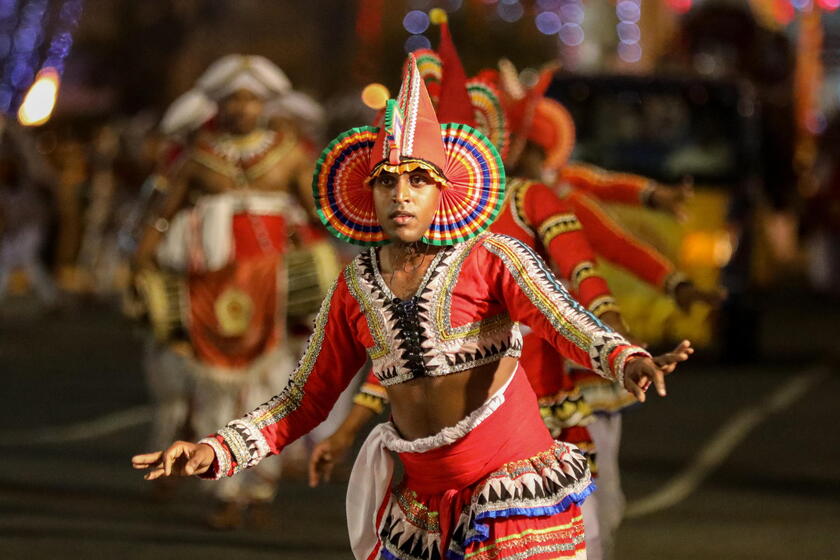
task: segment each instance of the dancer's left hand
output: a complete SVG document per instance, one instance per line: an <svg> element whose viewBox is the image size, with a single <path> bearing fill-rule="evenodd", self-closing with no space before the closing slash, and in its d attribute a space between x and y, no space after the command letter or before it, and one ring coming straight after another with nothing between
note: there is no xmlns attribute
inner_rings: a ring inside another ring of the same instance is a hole
<svg viewBox="0 0 840 560"><path fill-rule="evenodd" d="M688 313L695 303L703 303L715 309L720 306L724 299L725 293L719 290L704 290L700 289L691 282L683 282L677 286L674 295L674 299L678 306L683 312Z"/></svg>
<svg viewBox="0 0 840 560"><path fill-rule="evenodd" d="M652 203L653 207L668 213L675 217L678 221L683 222L687 219L687 215L685 211L686 202L694 196L693 182L689 179L685 179L683 183L675 187L668 187L660 185L655 188L652 197Z"/></svg>
<svg viewBox="0 0 840 560"><path fill-rule="evenodd" d="M665 375L674 371L677 364L688 359L693 352L689 341L685 340L678 345L673 351L654 358L644 357L633 358L625 365L624 382L625 389L636 397L639 402L645 402L646 398L645 394L651 384L655 385L658 394L662 397L666 397Z"/></svg>

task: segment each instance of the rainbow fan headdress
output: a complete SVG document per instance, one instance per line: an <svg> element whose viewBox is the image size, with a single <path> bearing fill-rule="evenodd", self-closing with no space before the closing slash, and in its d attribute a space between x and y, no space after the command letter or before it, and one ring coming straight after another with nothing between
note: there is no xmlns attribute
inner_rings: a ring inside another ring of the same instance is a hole
<svg viewBox="0 0 840 560"><path fill-rule="evenodd" d="M324 149L317 163L313 179L313 191L318 215L327 228L340 239L359 245L380 245L388 242L376 216L373 201L371 180L382 171L404 173L419 168L426 169L442 189L440 205L434 220L422 241L435 245L449 245L467 240L486 230L501 210L504 198L505 176L501 157L492 142L479 131L465 124L440 124L414 56L409 55L398 97L388 101L383 126L355 128L341 134Z"/></svg>

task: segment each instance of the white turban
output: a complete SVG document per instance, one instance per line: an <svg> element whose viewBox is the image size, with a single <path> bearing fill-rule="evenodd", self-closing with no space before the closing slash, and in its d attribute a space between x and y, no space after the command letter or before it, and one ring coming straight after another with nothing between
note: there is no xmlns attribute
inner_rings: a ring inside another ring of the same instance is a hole
<svg viewBox="0 0 840 560"><path fill-rule="evenodd" d="M265 112L270 117L279 117L292 121L305 130L307 134L314 138L318 138L324 126L326 119L324 108L310 96L298 91L291 91L288 93L267 104Z"/></svg>
<svg viewBox="0 0 840 560"><path fill-rule="evenodd" d="M246 89L261 97L268 99L287 93L291 87L290 82L280 68L263 56L231 54L223 57L210 65L197 82L197 87L213 100L217 101L240 89Z"/></svg>
<svg viewBox="0 0 840 560"><path fill-rule="evenodd" d="M186 92L176 99L167 109L160 122L160 129L165 135L178 136L185 135L197 129L215 115L217 111L217 104L200 91L194 89Z"/></svg>

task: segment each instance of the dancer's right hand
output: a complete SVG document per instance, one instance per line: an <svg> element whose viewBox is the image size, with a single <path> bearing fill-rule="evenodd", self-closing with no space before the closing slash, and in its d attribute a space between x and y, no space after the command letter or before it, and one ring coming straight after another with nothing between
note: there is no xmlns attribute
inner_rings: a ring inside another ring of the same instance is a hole
<svg viewBox="0 0 840 560"><path fill-rule="evenodd" d="M199 444L183 441L175 441L167 450L137 455L132 458L132 466L136 469L151 469L143 478L147 480L154 480L163 476L187 476L204 474L210 468L215 458L215 453L209 445Z"/></svg>
<svg viewBox="0 0 840 560"><path fill-rule="evenodd" d="M309 466L309 485L314 488L322 481L329 482L333 471L338 461L342 459L347 451L352 445L354 440L353 436L342 431L338 430L337 432L317 444L314 448L310 457Z"/></svg>

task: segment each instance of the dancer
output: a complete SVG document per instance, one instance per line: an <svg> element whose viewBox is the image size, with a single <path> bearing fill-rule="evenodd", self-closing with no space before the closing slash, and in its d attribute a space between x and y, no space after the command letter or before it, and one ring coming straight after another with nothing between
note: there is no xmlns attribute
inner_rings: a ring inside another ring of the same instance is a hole
<svg viewBox="0 0 840 560"><path fill-rule="evenodd" d="M193 429L206 434L223 422L242 413L280 390L293 368L293 353L288 344L286 309L292 304L287 293L286 268L291 265L293 250L302 248L319 236L303 208L311 207L312 193L306 186L314 157L293 132L269 130L262 125L264 103L287 92L291 86L282 71L264 57L229 55L212 64L198 81L194 95L207 98L217 106L215 117L194 133L169 180L166 195L156 215L152 215L136 254L139 267L160 267L180 273L185 280L183 328L187 331L195 376L191 412ZM221 505L208 522L219 529L239 526L248 507L259 524L266 522L279 474L278 464L270 464L214 487ZM179 120L170 114L169 124Z"/></svg>
<svg viewBox="0 0 840 560"><path fill-rule="evenodd" d="M500 210L504 192L504 173L496 150L484 136L466 125L440 125L412 58L397 100L389 101L383 128L356 128L335 139L323 153L313 183L320 216L335 235L362 245L386 245L363 252L339 277L320 312L306 352L282 394L199 443L177 442L164 451L135 456L134 467L150 470L146 478L196 473L213 479L233 475L275 453L323 419L368 355L391 400L393 421L378 426L369 437L354 468L348 495L348 522L355 558L584 558L585 551L578 505L591 490L585 459L574 446L553 441L541 423L534 394L517 363L521 345L518 322L529 324L568 356L622 383L642 401L651 382L665 395L664 373L643 349L631 345L576 304L529 248L508 237L483 233ZM398 452L406 478L391 492L392 461L389 451Z"/></svg>
<svg viewBox="0 0 840 560"><path fill-rule="evenodd" d="M550 67L543 71L537 83L529 89L519 82L513 64L502 60L497 80L505 93L513 138L507 163L515 167L515 173L532 181L555 178L553 189L559 199L569 207L582 227L593 250L602 258L627 270L644 282L672 297L680 308L687 312L696 301L714 306L721 302L718 292L701 290L656 250L628 233L600 207L599 200L629 204L642 204L668 212L679 219L684 217L683 205L691 193L690 187L669 188L637 175L610 172L591 166L568 162L575 140L575 126L570 114L560 103L544 96L555 70ZM598 540L593 557L610 559L614 554L614 536L623 516L625 500L621 489L618 457L621 434L621 411L635 402L622 388L570 363L570 372L576 389L594 415L585 422L598 456L599 489L587 506L596 508L597 516L588 516L598 527ZM545 347L549 362L559 357L551 358L552 349Z"/></svg>

